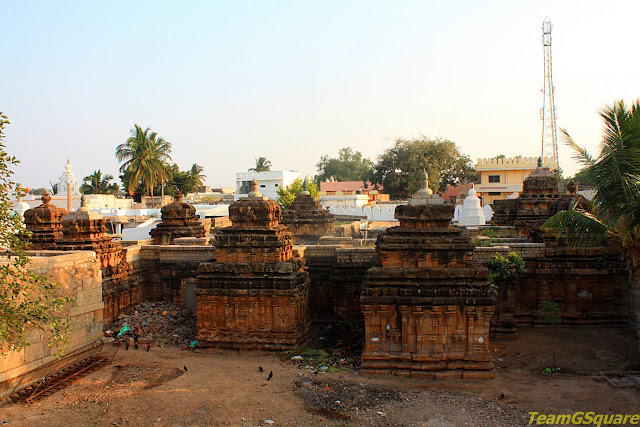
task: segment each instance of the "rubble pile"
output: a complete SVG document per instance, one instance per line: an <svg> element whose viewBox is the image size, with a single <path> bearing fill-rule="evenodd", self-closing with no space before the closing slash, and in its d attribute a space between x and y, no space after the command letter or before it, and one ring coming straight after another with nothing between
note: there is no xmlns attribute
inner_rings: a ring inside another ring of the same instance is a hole
<svg viewBox="0 0 640 427"><path fill-rule="evenodd" d="M132 337L141 344L148 344L160 346L171 345L187 347L196 336L196 315L189 310L167 302L154 302L146 301L135 307L132 314L121 314L106 334L115 336L126 325L131 328L126 335Z"/></svg>

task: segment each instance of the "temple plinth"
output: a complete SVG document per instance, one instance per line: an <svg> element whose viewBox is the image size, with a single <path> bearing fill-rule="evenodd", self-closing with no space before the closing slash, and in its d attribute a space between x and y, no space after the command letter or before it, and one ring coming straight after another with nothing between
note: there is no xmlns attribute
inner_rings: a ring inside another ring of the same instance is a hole
<svg viewBox="0 0 640 427"><path fill-rule="evenodd" d="M283 219L280 224L286 225L292 232L297 243L316 243L319 236L328 235L332 235L334 219L333 216L327 209L323 208L319 202L313 198L307 188L307 183L305 179L303 190L295 199L288 209L283 212Z"/></svg>
<svg viewBox="0 0 640 427"><path fill-rule="evenodd" d="M31 232L31 236L24 239L31 242L31 248L37 250L53 250L57 249L57 245L56 241L62 238L62 219L68 213L65 209L57 207L50 203L51 199L51 195L47 192L41 198L43 203L35 208L29 209L24 213L26 231Z"/></svg>
<svg viewBox="0 0 640 427"><path fill-rule="evenodd" d="M201 263L196 291L197 307L197 322L199 346L210 347L247 348L277 350L292 348L301 345L306 338L310 327L308 302L309 294L309 280L302 258L293 256L293 233L279 222L282 216L280 204L261 196L254 181L249 197L234 202L229 208L229 217L233 226L223 228L216 240L216 263Z"/></svg>
<svg viewBox="0 0 640 427"><path fill-rule="evenodd" d="M191 205L182 201L182 194L178 191L174 197L174 202L161 208L161 212L162 222L149 232L154 241L154 244L160 244L167 243L176 238L189 237L205 237L205 231L204 227L196 217L196 209Z"/></svg>
<svg viewBox="0 0 640 427"><path fill-rule="evenodd" d="M448 226L453 216L454 207L432 193L428 186L428 181L424 172L422 187L407 204L397 206L395 216L400 222L399 226L390 228L376 239L379 265L368 270L362 291L360 301L365 320L365 343L361 368L363 372L375 374L396 374L427 378L492 378L493 374L489 343L489 327L494 308L494 301L487 282L489 270L472 260L474 246L466 229Z"/></svg>

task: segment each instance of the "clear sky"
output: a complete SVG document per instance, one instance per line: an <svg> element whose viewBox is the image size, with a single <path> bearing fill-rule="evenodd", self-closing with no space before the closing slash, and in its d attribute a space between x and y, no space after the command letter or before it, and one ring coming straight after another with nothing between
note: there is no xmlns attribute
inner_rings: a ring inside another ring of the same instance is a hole
<svg viewBox="0 0 640 427"><path fill-rule="evenodd" d="M541 149L541 120L543 74L542 23L546 15L553 21L553 73L558 126L566 128L578 143L596 152L602 133L597 110L621 97L630 102L640 96L640 56L637 49L640 1L606 1L274 1L30 1L0 0L0 109L12 120L6 132L8 152L24 162L16 171L16 179L32 188L58 181L68 156L79 179L98 169L118 177L115 147L126 140L134 123L151 128L173 144L173 160L184 170L197 163L203 166L209 186L233 186L236 172L246 171L260 155L269 158L273 169L295 169L308 176L316 173L315 165L323 154L335 156L341 147L351 146L373 160L398 137L441 136L453 141L474 160L499 154L537 156ZM569 149L559 142L560 164L565 173L576 172Z"/></svg>

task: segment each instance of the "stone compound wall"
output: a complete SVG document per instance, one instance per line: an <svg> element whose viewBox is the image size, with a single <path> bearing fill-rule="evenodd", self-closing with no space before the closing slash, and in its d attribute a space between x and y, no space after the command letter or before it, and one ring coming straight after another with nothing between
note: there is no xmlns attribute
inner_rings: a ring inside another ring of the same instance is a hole
<svg viewBox="0 0 640 427"><path fill-rule="evenodd" d="M629 308L628 274L625 263L618 254L603 248L583 248L549 247L544 244L527 243L505 246L477 247L474 252L474 257L485 264L495 254L504 256L513 251L521 254L525 262L527 272L525 276L509 285L508 295L501 293L498 297L496 316L499 318L504 310L512 311L514 321L519 325L530 325L539 322L534 314L543 300L551 299L559 303L563 323L573 325L621 325L627 323Z"/></svg>
<svg viewBox="0 0 640 427"><path fill-rule="evenodd" d="M140 248L140 258L142 278L142 286L144 290L144 298L154 301L165 301L184 306L195 310L195 301L193 293L195 285L193 281L198 275L199 264L206 262L211 262L215 260L214 247L210 246L147 245Z"/></svg>
<svg viewBox="0 0 640 427"><path fill-rule="evenodd" d="M141 269L141 246L138 245L122 247L122 264L128 267L123 274L109 275L103 275L103 286L104 316L105 328L117 319L118 315L131 312L135 306L136 306L145 300L145 293L142 285L143 281L143 275Z"/></svg>
<svg viewBox="0 0 640 427"><path fill-rule="evenodd" d="M310 304L312 319L317 322L332 322L349 317L362 318L362 313L359 301L360 292L367 270L378 263L375 248L363 247L345 247L338 245L311 245L305 247L304 255L311 281L310 294Z"/></svg>
<svg viewBox="0 0 640 427"><path fill-rule="evenodd" d="M31 253L30 268L35 272L45 276L52 282L62 285L61 294L75 297L76 305L68 308L62 315L68 314L71 318L70 342L64 349L64 357L61 361L57 358L39 333L33 333L33 343L21 352L11 352L4 358L0 360L0 399L27 386L31 382L40 379L53 363L61 368L79 358L82 354L98 345L98 340L103 334L103 317L102 282L100 264L94 252L86 251L79 252L37 251Z"/></svg>

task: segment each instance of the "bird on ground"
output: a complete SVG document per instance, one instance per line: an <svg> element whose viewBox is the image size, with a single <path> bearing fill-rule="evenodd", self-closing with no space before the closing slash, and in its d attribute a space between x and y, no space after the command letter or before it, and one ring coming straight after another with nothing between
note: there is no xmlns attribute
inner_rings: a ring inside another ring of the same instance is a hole
<svg viewBox="0 0 640 427"><path fill-rule="evenodd" d="M151 347L150 345L147 345L146 351L149 352L149 351Z"/></svg>
<svg viewBox="0 0 640 427"><path fill-rule="evenodd" d="M185 372L188 371L187 367L185 366L183 366L183 368Z"/></svg>
<svg viewBox="0 0 640 427"><path fill-rule="evenodd" d="M267 379L267 381L271 380L273 377L273 373L271 370Z"/></svg>
<svg viewBox="0 0 640 427"><path fill-rule="evenodd" d="M259 369L259 373L260 371L261 373L265 371L264 370L260 365L258 369Z"/></svg>

